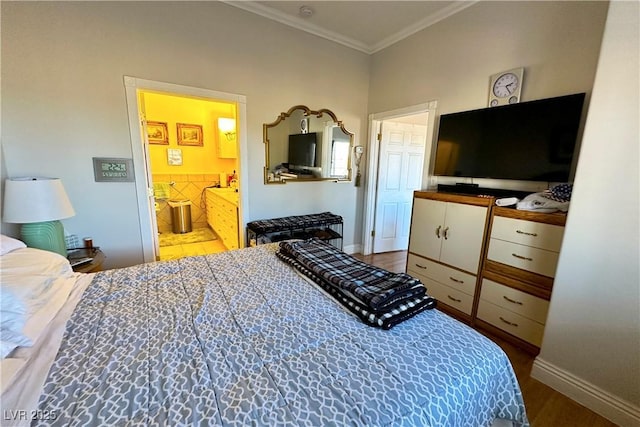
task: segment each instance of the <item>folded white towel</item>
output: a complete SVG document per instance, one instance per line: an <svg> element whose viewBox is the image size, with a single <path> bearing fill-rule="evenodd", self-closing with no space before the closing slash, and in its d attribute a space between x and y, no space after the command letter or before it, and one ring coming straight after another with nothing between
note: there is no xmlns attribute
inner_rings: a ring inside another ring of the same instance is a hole
<svg viewBox="0 0 640 427"><path fill-rule="evenodd" d="M504 198L496 199L495 204L498 206L509 206L517 204L519 201L519 199L515 197L507 197L509 198Z"/></svg>
<svg viewBox="0 0 640 427"><path fill-rule="evenodd" d="M551 213L559 210L565 212L568 210L569 202L560 202L552 200L542 196L542 193L534 193L527 196L521 201L517 203L517 209L545 213Z"/></svg>

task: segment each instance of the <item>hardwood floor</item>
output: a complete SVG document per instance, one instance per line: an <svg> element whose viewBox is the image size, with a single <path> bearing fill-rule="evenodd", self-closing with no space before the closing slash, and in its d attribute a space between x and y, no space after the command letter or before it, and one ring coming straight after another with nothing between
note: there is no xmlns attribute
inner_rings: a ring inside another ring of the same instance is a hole
<svg viewBox="0 0 640 427"><path fill-rule="evenodd" d="M512 364L523 394L528 417L532 427L615 427L616 425L544 384L530 377L534 357L511 344L487 333L480 331L498 344L506 353ZM406 251L399 251L365 256L358 254L354 254L355 257L369 263L394 272L405 272L407 255Z"/></svg>

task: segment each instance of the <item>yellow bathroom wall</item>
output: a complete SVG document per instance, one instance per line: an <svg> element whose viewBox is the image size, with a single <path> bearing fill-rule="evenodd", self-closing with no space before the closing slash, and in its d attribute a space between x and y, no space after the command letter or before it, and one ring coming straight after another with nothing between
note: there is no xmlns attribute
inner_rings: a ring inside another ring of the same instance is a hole
<svg viewBox="0 0 640 427"><path fill-rule="evenodd" d="M151 144L149 146L152 174L209 174L230 173L237 168L237 159L222 159L218 157L218 141L217 121L218 117L237 118L234 104L174 96L150 92L143 92L146 120L167 123L169 145ZM203 132L203 146L194 146L178 145L177 132L177 123L201 125ZM169 165L167 152L169 148L182 150L182 165Z"/></svg>
<svg viewBox="0 0 640 427"><path fill-rule="evenodd" d="M145 109L147 121L163 122L167 124L168 145L149 143L150 162L153 184L169 184L169 194L165 197L156 197L156 215L158 231L163 233L172 231L172 219L168 200L191 200L191 215L193 229L207 227L206 209L203 203L202 195L206 187L219 184L219 173L231 174L237 167L237 159L218 158L219 133L217 126L219 117L237 118L234 104L148 92L145 91L141 96ZM177 123L201 125L203 132L203 146L177 145ZM182 165L169 165L167 153L168 148L182 150Z"/></svg>

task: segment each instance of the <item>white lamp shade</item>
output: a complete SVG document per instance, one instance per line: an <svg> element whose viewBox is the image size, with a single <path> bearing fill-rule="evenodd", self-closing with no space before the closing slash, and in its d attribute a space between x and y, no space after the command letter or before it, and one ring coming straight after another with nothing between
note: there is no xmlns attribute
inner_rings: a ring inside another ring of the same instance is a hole
<svg viewBox="0 0 640 427"><path fill-rule="evenodd" d="M220 131L225 132L234 132L235 130L235 126L236 124L235 119L231 118L225 118L222 117L218 118L218 127Z"/></svg>
<svg viewBox="0 0 640 427"><path fill-rule="evenodd" d="M74 216L75 212L66 193L61 180L57 178L31 177L13 178L5 180L3 210L3 221L9 223L18 223L22 224L58 220Z"/></svg>

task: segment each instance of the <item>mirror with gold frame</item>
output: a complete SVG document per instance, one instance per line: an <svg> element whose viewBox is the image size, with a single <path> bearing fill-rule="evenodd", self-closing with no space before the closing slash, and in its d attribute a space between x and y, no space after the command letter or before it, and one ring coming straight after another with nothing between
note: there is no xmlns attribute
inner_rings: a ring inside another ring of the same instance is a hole
<svg viewBox="0 0 640 427"><path fill-rule="evenodd" d="M302 182L327 180L340 181L351 181L351 155L354 135L345 129L332 111L325 109L314 111L303 105L297 105L280 114L274 123L263 124L263 132L265 147L266 164L264 170L264 184L282 184L288 182Z"/></svg>

